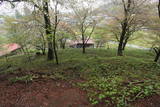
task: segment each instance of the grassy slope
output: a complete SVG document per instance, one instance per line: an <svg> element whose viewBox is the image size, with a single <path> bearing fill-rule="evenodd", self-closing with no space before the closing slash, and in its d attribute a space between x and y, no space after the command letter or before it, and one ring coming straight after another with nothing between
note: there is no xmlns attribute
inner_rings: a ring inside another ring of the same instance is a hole
<svg viewBox="0 0 160 107"><path fill-rule="evenodd" d="M86 54L81 54L81 50L75 49L69 49L65 50L60 50L59 55L61 64L57 66L51 61L46 61L46 56L35 57L33 61L29 63L25 56L14 56L9 58L7 63L5 59L0 59L0 68L4 68L8 65L12 65L12 68L8 69L9 70L2 72L5 73L15 72L15 70L13 69L20 68L24 71L28 71L33 70L31 71L49 73L51 75L47 78L62 79L68 80L75 79L82 79L86 82L77 83L78 86L87 91L90 99L91 103L96 104L101 102L105 102L107 104L116 104L116 106L122 106L122 107L126 106L128 102L136 100L138 98L142 98L159 92L160 88L160 65L153 63L153 54L147 51L128 49L123 57L116 56L116 50L114 49L107 50L99 49L88 49Z"/></svg>

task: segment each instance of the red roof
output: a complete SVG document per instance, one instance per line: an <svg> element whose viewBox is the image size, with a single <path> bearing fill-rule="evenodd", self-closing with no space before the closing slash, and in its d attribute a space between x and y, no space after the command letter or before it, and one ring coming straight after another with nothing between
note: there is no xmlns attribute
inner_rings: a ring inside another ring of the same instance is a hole
<svg viewBox="0 0 160 107"><path fill-rule="evenodd" d="M17 50L17 49L21 48L21 46L15 43L10 43L12 44L6 44L1 46L2 49L0 51L0 56L5 55Z"/></svg>

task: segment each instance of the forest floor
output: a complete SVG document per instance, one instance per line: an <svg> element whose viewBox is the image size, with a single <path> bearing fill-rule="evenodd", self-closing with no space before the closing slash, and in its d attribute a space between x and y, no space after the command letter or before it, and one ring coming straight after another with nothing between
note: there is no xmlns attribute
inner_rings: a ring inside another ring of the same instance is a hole
<svg viewBox="0 0 160 107"><path fill-rule="evenodd" d="M7 81L4 81L0 83L0 107L90 107L91 105L88 100L85 92L84 92L78 88L76 88L72 86L68 82L62 81L57 81L42 79L37 79L39 80L28 84L24 84L20 83L11 84Z"/></svg>
<svg viewBox="0 0 160 107"><path fill-rule="evenodd" d="M46 61L46 56L33 57L32 62L29 62L27 56L17 56L9 57L6 62L6 59L1 57L0 62L0 107L160 107L160 65L153 62L154 55L151 52L138 50L127 50L124 57L117 57L115 49L105 50L104 49L96 50L88 49L86 55L81 54L80 50L72 50L61 50L59 54L61 64L59 65L54 64L53 61Z"/></svg>
<svg viewBox="0 0 160 107"><path fill-rule="evenodd" d="M73 87L70 83L63 81L56 81L44 79L38 79L38 80L28 84L17 83L13 84L7 81L4 81L0 83L0 107L115 107L113 106L107 106L103 103L100 103L96 105L92 105L89 101L86 92L76 87ZM158 95L153 95L155 96L151 96L141 99L137 100L131 103L131 105L134 107L160 107L160 96Z"/></svg>

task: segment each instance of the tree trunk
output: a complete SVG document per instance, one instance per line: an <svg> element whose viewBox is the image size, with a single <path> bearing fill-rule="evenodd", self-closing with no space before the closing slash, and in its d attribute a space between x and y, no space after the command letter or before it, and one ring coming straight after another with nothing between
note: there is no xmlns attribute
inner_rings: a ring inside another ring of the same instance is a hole
<svg viewBox="0 0 160 107"><path fill-rule="evenodd" d="M45 51L45 47L42 51L42 54L45 55L46 54Z"/></svg>
<svg viewBox="0 0 160 107"><path fill-rule="evenodd" d="M63 44L62 39L58 41L60 41L60 48L63 48Z"/></svg>
<svg viewBox="0 0 160 107"><path fill-rule="evenodd" d="M54 33L53 43L54 53L56 60L56 64L59 64L58 56L56 48L56 40L55 35L56 37L56 30Z"/></svg>
<svg viewBox="0 0 160 107"><path fill-rule="evenodd" d="M65 49L66 42L66 38L65 40L61 39L60 40L60 48Z"/></svg>
<svg viewBox="0 0 160 107"><path fill-rule="evenodd" d="M99 48L100 41L99 43L98 41L96 48Z"/></svg>
<svg viewBox="0 0 160 107"><path fill-rule="evenodd" d="M156 56L154 61L157 62L158 62L160 55L160 49L156 52Z"/></svg>
<svg viewBox="0 0 160 107"><path fill-rule="evenodd" d="M41 35L43 41L42 46L42 54L45 55L46 53L46 43L45 38L43 32Z"/></svg>
<svg viewBox="0 0 160 107"><path fill-rule="evenodd" d="M157 50L157 52L155 48L156 55L155 60L153 61L158 62L160 55L160 49ZM159 19L160 17L160 0L159 0L158 9Z"/></svg>
<svg viewBox="0 0 160 107"><path fill-rule="evenodd" d="M53 35L53 44L54 54L56 59L56 63L58 66L59 63L57 51L56 46L58 47L58 45L56 45L56 33L58 24L58 20L57 11L58 2L56 0L55 11L55 23Z"/></svg>
<svg viewBox="0 0 160 107"><path fill-rule="evenodd" d="M63 49L65 49L66 45L66 41L67 41L65 38L63 45Z"/></svg>
<svg viewBox="0 0 160 107"><path fill-rule="evenodd" d="M160 0L159 1L158 7L159 19L160 17Z"/></svg>
<svg viewBox="0 0 160 107"><path fill-rule="evenodd" d="M128 41L128 39L125 39L124 44L123 42L123 47L122 48L124 52L126 45Z"/></svg>
<svg viewBox="0 0 160 107"><path fill-rule="evenodd" d="M123 56L123 48L122 50L123 45L122 44L124 43L120 42L118 47L118 51L117 55L119 56Z"/></svg>
<svg viewBox="0 0 160 107"><path fill-rule="evenodd" d="M43 4L44 17L45 25L45 31L47 36L48 44L48 60L53 60L54 56L53 58L53 46L52 48L53 44L52 41L52 37L49 37L52 35L51 28L51 24L49 16L48 2L46 1L44 1Z"/></svg>
<svg viewBox="0 0 160 107"><path fill-rule="evenodd" d="M122 32L120 38L118 49L117 55L119 56L123 56L123 45L126 33L127 27L127 20L126 18L124 24L122 24Z"/></svg>
<svg viewBox="0 0 160 107"><path fill-rule="evenodd" d="M158 62L160 56L160 52L158 55L157 53L154 61L157 62Z"/></svg>
<svg viewBox="0 0 160 107"><path fill-rule="evenodd" d="M110 49L110 46L108 41L107 44L107 49Z"/></svg>
<svg viewBox="0 0 160 107"><path fill-rule="evenodd" d="M154 62L158 62L160 55L157 54L155 58Z"/></svg>
<svg viewBox="0 0 160 107"><path fill-rule="evenodd" d="M128 23L128 19L129 13L131 6L131 2L133 1L129 0L128 1L127 7L126 5L124 1L125 0L121 0L123 1L124 8L124 12L125 18L122 23L121 26L122 24L122 32L120 38L118 49L118 53L116 54L119 56L123 56L123 45L127 31Z"/></svg>
<svg viewBox="0 0 160 107"><path fill-rule="evenodd" d="M83 45L82 49L83 47L83 54L85 54L86 53L85 48L85 41L84 34L82 34L82 39Z"/></svg>
<svg viewBox="0 0 160 107"><path fill-rule="evenodd" d="M63 49L65 49L65 43L63 43L62 48Z"/></svg>
<svg viewBox="0 0 160 107"><path fill-rule="evenodd" d="M123 52L124 51L126 46L126 42L124 42L122 48Z"/></svg>

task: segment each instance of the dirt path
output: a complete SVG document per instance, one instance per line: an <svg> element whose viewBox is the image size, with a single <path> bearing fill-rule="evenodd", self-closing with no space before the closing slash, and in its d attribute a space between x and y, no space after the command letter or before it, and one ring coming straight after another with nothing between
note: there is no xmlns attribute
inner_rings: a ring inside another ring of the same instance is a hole
<svg viewBox="0 0 160 107"><path fill-rule="evenodd" d="M27 85L19 83L13 84L11 84L6 81L5 81L2 83L0 83L0 107L90 107L90 105L86 96L86 93L77 88L73 88L69 83L63 82L55 82L52 80L43 80L35 82L34 82Z"/></svg>
<svg viewBox="0 0 160 107"><path fill-rule="evenodd" d="M153 96L147 97L143 99L140 99L133 103L133 106L136 107L160 107L160 96L159 95L155 95Z"/></svg>

